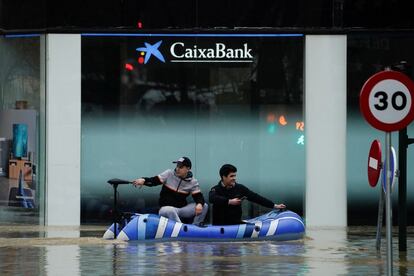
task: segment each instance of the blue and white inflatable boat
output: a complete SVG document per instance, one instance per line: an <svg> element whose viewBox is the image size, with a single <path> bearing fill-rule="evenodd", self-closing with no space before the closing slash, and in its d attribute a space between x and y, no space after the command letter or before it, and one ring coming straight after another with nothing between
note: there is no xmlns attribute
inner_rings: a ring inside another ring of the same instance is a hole
<svg viewBox="0 0 414 276"><path fill-rule="evenodd" d="M261 216L246 221L246 224L218 226L220 225L207 225L202 227L195 225L178 222L153 214L135 214L127 224L121 230L117 223L117 239L128 241L133 240L148 240L159 241L174 240L201 241L205 240L212 241L260 240L274 240L281 241L302 239L305 233L305 226L301 217L292 211L272 211ZM114 239L114 223L104 234L103 239Z"/></svg>

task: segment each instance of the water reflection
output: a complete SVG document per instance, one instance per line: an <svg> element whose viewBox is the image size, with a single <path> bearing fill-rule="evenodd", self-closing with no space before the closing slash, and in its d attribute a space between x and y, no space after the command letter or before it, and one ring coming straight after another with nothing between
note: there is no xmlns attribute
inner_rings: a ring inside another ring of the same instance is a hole
<svg viewBox="0 0 414 276"><path fill-rule="evenodd" d="M205 275L230 274L247 274L327 275L383 275L385 271L385 247L378 253L375 249L375 228L361 228L355 229L308 229L306 238L298 241L282 242L150 242L143 243L135 242L106 241L98 237L104 230L91 229L78 231L74 229L40 229L36 238L35 229L30 229L30 235L21 229L15 232L21 232L21 238L10 234L12 229L0 228L0 275L131 275L164 274L192 274L201 272ZM396 242L394 248L394 275L414 275L414 236L411 230L408 240L408 252L399 256Z"/></svg>
<svg viewBox="0 0 414 276"><path fill-rule="evenodd" d="M43 268L45 264L44 258L45 254L44 250L39 250L39 248L0 248L0 275L42 275Z"/></svg>
<svg viewBox="0 0 414 276"><path fill-rule="evenodd" d="M53 246L48 246L46 249L46 263L45 270L47 273L47 275L80 275L79 259L80 255L80 250L79 245L57 245Z"/></svg>
<svg viewBox="0 0 414 276"><path fill-rule="evenodd" d="M306 253L303 255L309 264L309 273L313 275L344 275L348 273L345 258L346 254L347 238L346 228L340 227L342 228L311 228L307 229L307 236L310 237L307 242Z"/></svg>
<svg viewBox="0 0 414 276"><path fill-rule="evenodd" d="M202 270L214 274L215 272L240 273L249 273L253 272L260 273L283 272L292 273L297 275L306 270L306 266L297 265L304 260L298 260L298 256L302 255L304 251L304 241L298 241L294 242L277 243L271 242L224 242L207 243L187 242L143 243L132 242L114 247L114 257L123 262L117 262L114 273L124 273L128 271L133 271L136 273L166 273L197 272Z"/></svg>

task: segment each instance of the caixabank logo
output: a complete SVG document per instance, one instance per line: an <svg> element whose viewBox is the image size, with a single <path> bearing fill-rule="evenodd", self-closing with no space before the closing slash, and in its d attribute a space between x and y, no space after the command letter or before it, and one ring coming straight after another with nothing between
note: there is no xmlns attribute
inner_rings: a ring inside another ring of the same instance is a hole
<svg viewBox="0 0 414 276"><path fill-rule="evenodd" d="M147 64L149 61L154 62L157 60L162 63L171 62L191 63L198 62L220 62L224 63L228 62L239 63L253 62L253 57L252 50L247 43L244 43L238 47L228 47L224 42L213 43L207 47L203 47L196 44L191 44L180 41L176 41L164 46L164 51L168 49L167 53L163 55L160 50L160 46L164 42L161 40L153 44L146 42L144 43L145 47L139 47L135 49L139 52L138 62L141 64ZM152 55L156 58L151 59ZM164 55L169 58L164 58Z"/></svg>
<svg viewBox="0 0 414 276"><path fill-rule="evenodd" d="M158 41L152 45L151 44L146 42L144 43L145 47L140 47L135 49L139 52L138 62L141 64L147 64L147 63L152 55L162 62L165 63L165 59L161 53L158 49L162 43L162 41Z"/></svg>

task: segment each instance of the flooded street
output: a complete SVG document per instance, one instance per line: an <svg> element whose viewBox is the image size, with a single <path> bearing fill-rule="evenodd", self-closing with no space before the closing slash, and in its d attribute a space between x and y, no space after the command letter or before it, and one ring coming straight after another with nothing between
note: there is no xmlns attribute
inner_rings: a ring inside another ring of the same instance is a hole
<svg viewBox="0 0 414 276"><path fill-rule="evenodd" d="M0 227L0 275L126 275L185 274L202 273L208 275L228 274L233 275L243 274L264 275L272 274L287 275L383 275L386 271L385 241L383 237L381 252L375 251L375 227L350 227L346 229L321 228L308 230L305 238L299 241L279 242L260 241L256 242L133 242L107 241L100 238L105 230L103 226L84 226L80 228L9 225ZM408 228L408 250L406 254L398 255L398 237L393 238L394 249L393 253L394 259L393 271L395 275L414 275L414 228Z"/></svg>

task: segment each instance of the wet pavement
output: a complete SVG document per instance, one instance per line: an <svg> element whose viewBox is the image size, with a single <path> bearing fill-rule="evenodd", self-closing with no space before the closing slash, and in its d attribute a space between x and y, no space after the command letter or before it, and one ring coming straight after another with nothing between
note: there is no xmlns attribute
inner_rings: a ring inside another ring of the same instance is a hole
<svg viewBox="0 0 414 276"><path fill-rule="evenodd" d="M248 275L265 275L269 274L294 275L386 275L386 265L385 240L383 236L381 252L375 250L375 227L323 228L308 229L305 238L297 241L279 242L260 241L250 242L128 242L101 239L106 226L60 227L27 226L22 225L0 225L0 275L131 275L188 274L201 273L205 275ZM408 251L402 254L398 252L398 237L393 238L393 269L394 275L414 275L414 228L409 227L408 232Z"/></svg>

